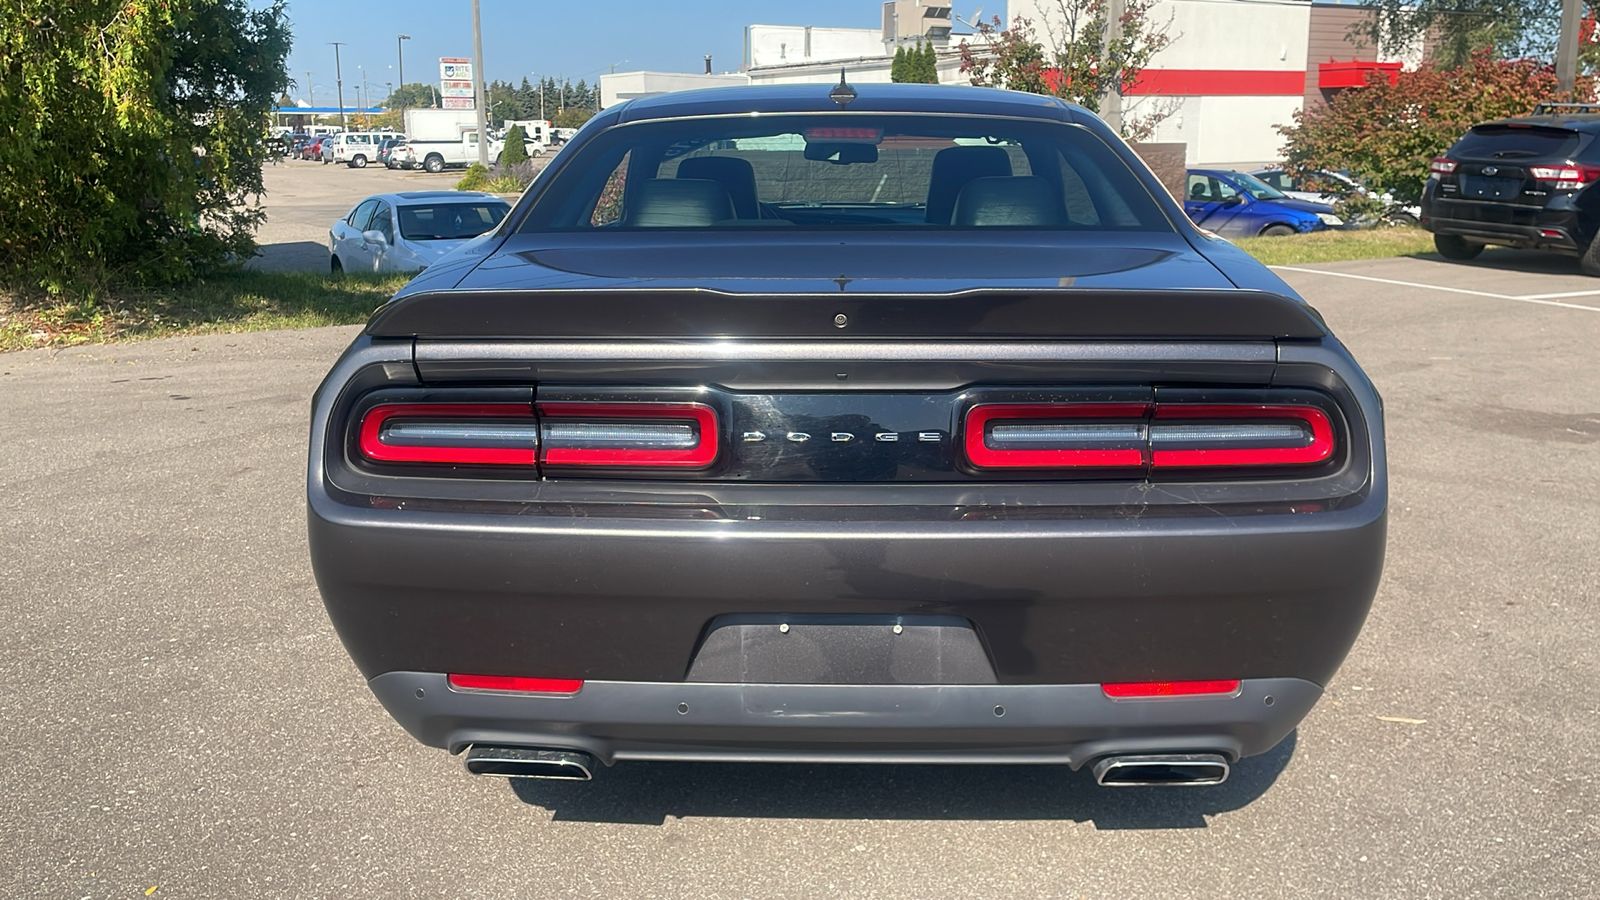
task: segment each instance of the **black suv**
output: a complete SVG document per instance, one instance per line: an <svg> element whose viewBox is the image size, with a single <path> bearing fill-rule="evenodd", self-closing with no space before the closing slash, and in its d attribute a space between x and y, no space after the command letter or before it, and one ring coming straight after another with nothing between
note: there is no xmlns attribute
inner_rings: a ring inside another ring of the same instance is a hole
<svg viewBox="0 0 1600 900"><path fill-rule="evenodd" d="M1579 256L1585 273L1600 276L1600 194L1591 188L1600 177L1600 106L1537 107L1535 115L1475 125L1442 156L1432 161L1421 205L1421 224L1435 234L1435 246L1446 259L1468 260L1477 256L1487 244L1561 252Z"/></svg>

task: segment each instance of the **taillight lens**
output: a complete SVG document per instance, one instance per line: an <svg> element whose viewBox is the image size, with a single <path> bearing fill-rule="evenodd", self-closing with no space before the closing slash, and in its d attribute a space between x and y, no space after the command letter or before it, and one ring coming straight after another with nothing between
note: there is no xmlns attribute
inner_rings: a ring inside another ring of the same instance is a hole
<svg viewBox="0 0 1600 900"><path fill-rule="evenodd" d="M1102 690L1107 697L1115 699L1143 698L1171 696L1226 695L1237 693L1241 685L1240 679L1228 680L1213 680L1101 684Z"/></svg>
<svg viewBox="0 0 1600 900"><path fill-rule="evenodd" d="M377 461L469 465L498 465L535 466L540 432L530 404L522 403L487 403L483 404L385 404L372 407L363 417L359 437L359 448L365 457Z"/></svg>
<svg viewBox="0 0 1600 900"><path fill-rule="evenodd" d="M1334 440L1331 422L1326 412L1312 406L1158 404L1150 427L1151 461L1154 468L1237 466L1313 465L1327 461L1334 453Z"/></svg>
<svg viewBox="0 0 1600 900"><path fill-rule="evenodd" d="M696 403L620 403L547 402L536 405L541 418L541 462L553 466L622 466L703 468L715 461L719 448L717 415L711 407Z"/></svg>
<svg viewBox="0 0 1600 900"><path fill-rule="evenodd" d="M1147 426L1144 421L1150 405L1143 403L1085 403L1077 404L993 404L974 406L966 416L965 445L968 461L981 468L1139 467L1146 463Z"/></svg>
<svg viewBox="0 0 1600 900"><path fill-rule="evenodd" d="M1049 404L981 404L970 408L965 420L964 445L969 463L980 469L1028 468L1035 469L1262 467L1315 465L1331 460L1337 447L1332 422L1327 413L1316 406L1273 404L1106 403L1057 403Z"/></svg>
<svg viewBox="0 0 1600 900"><path fill-rule="evenodd" d="M1437 174L1452 174L1457 170L1458 166L1457 162L1446 157L1437 157L1431 160L1429 167L1430 172Z"/></svg>
<svg viewBox="0 0 1600 900"><path fill-rule="evenodd" d="M1537 166L1529 168L1529 173L1536 179L1543 182L1554 182L1555 190L1578 190L1600 179L1600 167L1568 165L1570 166L1548 167Z"/></svg>
<svg viewBox="0 0 1600 900"><path fill-rule="evenodd" d="M497 691L523 693L574 694L581 690L584 681L577 679L568 679L460 674L449 674L447 678L449 685L456 689Z"/></svg>

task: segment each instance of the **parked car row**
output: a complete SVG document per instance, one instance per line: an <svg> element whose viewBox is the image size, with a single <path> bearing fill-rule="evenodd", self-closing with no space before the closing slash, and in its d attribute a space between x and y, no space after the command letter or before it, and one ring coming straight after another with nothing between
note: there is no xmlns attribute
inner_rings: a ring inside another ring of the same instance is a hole
<svg viewBox="0 0 1600 900"><path fill-rule="evenodd" d="M1345 224L1329 204L1293 198L1251 174L1229 170L1207 169L1192 169L1188 171L1184 203L1185 212L1196 225L1222 237L1276 237L1340 227Z"/></svg>

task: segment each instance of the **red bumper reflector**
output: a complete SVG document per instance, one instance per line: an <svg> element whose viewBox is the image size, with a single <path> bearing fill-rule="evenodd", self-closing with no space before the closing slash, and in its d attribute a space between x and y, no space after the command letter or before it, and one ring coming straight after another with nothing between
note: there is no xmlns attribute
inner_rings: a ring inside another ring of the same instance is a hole
<svg viewBox="0 0 1600 900"><path fill-rule="evenodd" d="M458 674L448 674L448 683L453 688L473 690L485 690L527 693L575 694L583 687L582 679L566 679Z"/></svg>
<svg viewBox="0 0 1600 900"><path fill-rule="evenodd" d="M530 404L494 403L490 404L390 404L373 407L362 418L358 447L367 458L383 462L412 462L471 465L534 465L536 461L537 430Z"/></svg>
<svg viewBox="0 0 1600 900"><path fill-rule="evenodd" d="M719 448L717 415L711 407L696 403L608 403L552 402L537 404L544 436L541 448L542 462L548 465L672 467L701 468L715 462Z"/></svg>
<svg viewBox="0 0 1600 900"><path fill-rule="evenodd" d="M1238 692L1241 684L1240 680L1224 680L1126 683L1101 684L1102 691L1108 697L1117 699L1171 696L1214 695L1232 694Z"/></svg>

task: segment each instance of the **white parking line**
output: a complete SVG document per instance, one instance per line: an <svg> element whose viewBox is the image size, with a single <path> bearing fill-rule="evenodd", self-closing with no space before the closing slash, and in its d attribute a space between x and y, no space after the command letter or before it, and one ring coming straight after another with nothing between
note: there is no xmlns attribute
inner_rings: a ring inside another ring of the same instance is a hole
<svg viewBox="0 0 1600 900"><path fill-rule="evenodd" d="M1600 312L1600 307L1564 302L1549 298L1567 296L1584 296L1600 294L1600 291L1573 292L1565 294L1533 295L1519 296L1403 281L1348 273L1289 266L1270 266L1276 270L1339 277L1413 288L1446 292L1579 310Z"/></svg>

